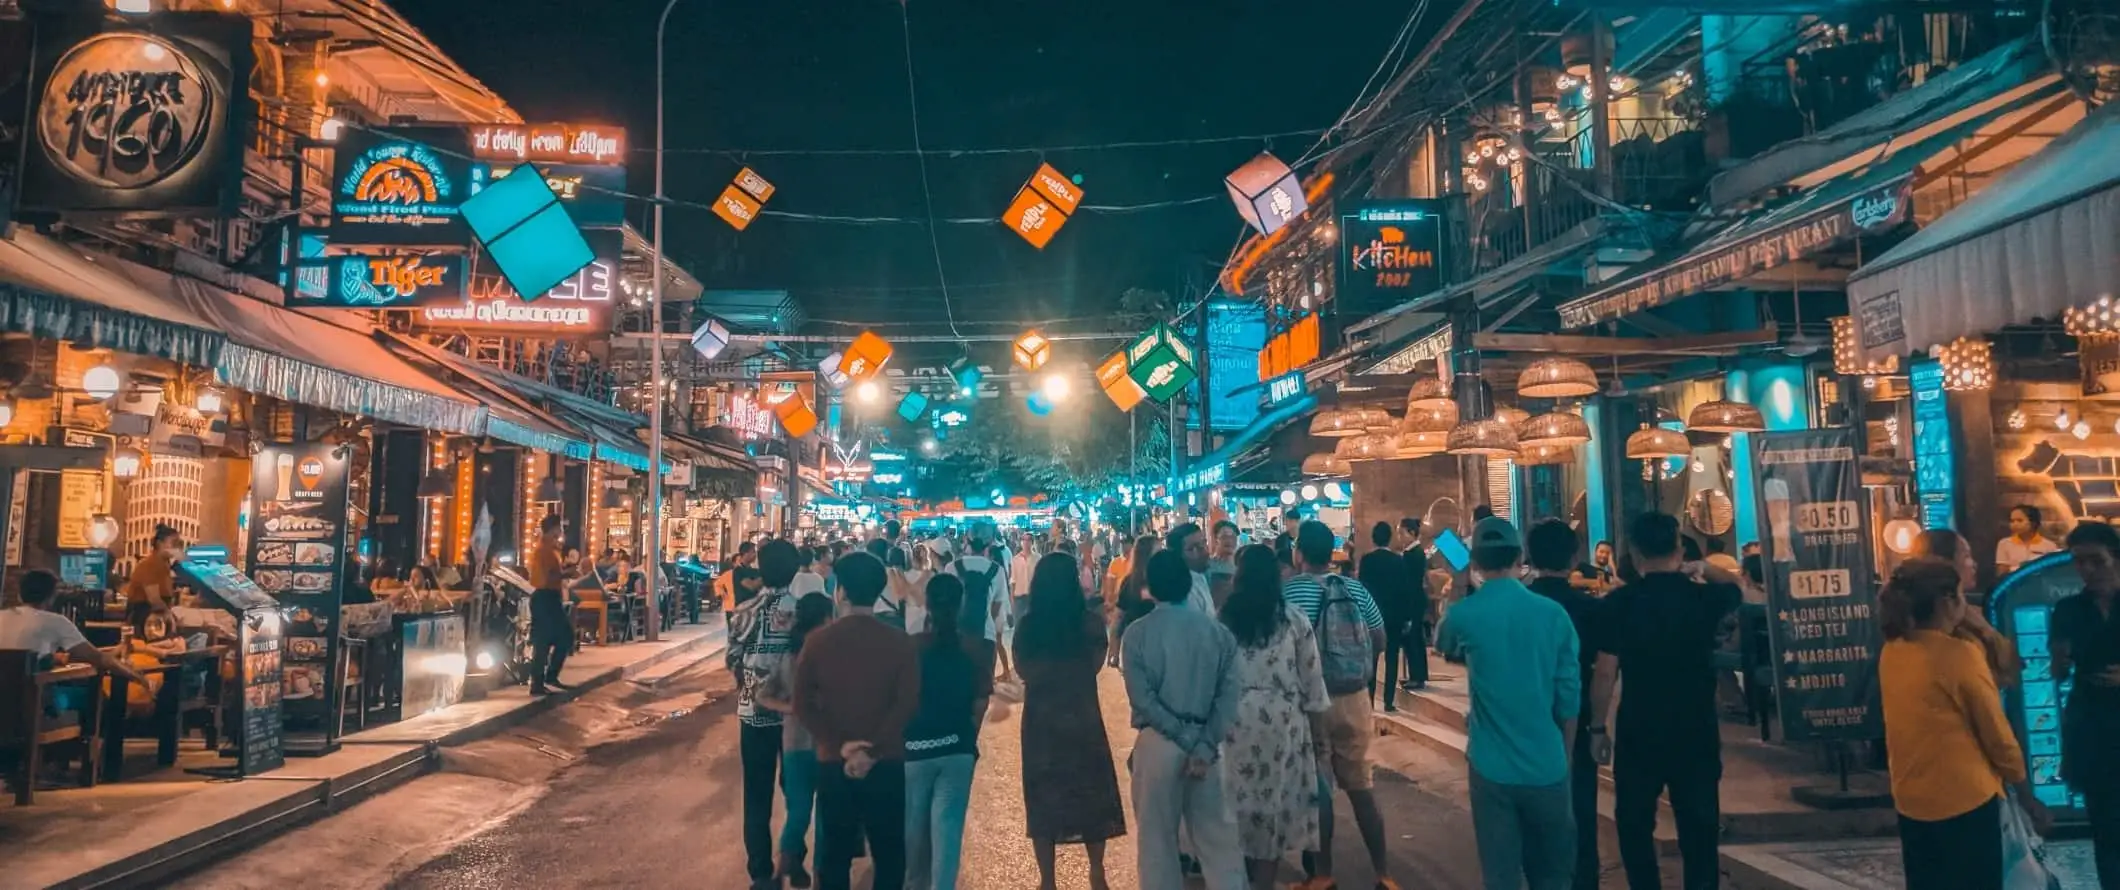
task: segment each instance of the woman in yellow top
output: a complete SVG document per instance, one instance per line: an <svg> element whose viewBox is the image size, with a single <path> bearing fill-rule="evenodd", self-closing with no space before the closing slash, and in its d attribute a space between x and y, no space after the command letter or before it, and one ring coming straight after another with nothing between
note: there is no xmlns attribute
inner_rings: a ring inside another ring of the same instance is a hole
<svg viewBox="0 0 2120 890"><path fill-rule="evenodd" d="M2001 820L2005 785L2025 785L2026 761L2001 706L1998 690L1980 643L1954 635L1967 614L1957 567L1934 557L1916 557L1899 566L1879 598L1879 612L1885 640L1878 667L1893 795L1898 814L1907 890L2002 888ZM2034 824L2044 827L2047 815L2024 788L2019 796Z"/></svg>
<svg viewBox="0 0 2120 890"><path fill-rule="evenodd" d="M1977 605L1977 566L1970 544L1957 532L1947 529L1932 529L1923 532L1915 539L1914 556L1933 557L1955 566L1959 576L1959 589L1968 606L1960 623L1953 631L1954 636L1976 642L1982 647L1991 672L1999 687L2014 687L2020 682L2023 665L2013 644L1987 622Z"/></svg>

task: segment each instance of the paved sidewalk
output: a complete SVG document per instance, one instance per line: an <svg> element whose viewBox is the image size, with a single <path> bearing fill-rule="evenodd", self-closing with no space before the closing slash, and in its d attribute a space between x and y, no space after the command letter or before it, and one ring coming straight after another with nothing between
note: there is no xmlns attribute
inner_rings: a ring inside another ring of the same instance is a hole
<svg viewBox="0 0 2120 890"><path fill-rule="evenodd" d="M1735 890L1898 890L1906 885L1897 841L1888 839L1862 839L1727 847L1721 851L1729 886ZM2097 890L2098 886L2089 840L2072 840L2050 843L2047 847L2047 860L2065 890Z"/></svg>
<svg viewBox="0 0 2120 890"><path fill-rule="evenodd" d="M183 770L228 763L188 737L175 767L152 771L151 750L141 746L127 779L88 789L40 790L34 807L0 806L0 889L155 886L163 877L262 841L273 834L341 809L432 769L444 748L491 736L599 686L622 680L642 682L680 666L710 659L724 647L724 632L718 617L706 624L678 626L660 642L585 648L570 659L562 678L574 691L533 700L522 686L494 691L482 699L345 737L340 751L319 758L290 758L282 769L241 781L212 780Z"/></svg>

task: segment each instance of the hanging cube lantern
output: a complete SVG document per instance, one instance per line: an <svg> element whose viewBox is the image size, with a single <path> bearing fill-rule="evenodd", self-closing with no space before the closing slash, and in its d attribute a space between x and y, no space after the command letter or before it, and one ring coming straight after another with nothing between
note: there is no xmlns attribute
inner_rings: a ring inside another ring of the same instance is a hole
<svg viewBox="0 0 2120 890"><path fill-rule="evenodd" d="M1028 330L1013 342L1012 354L1016 363L1027 371L1035 372L1043 367L1051 358L1051 341L1035 330Z"/></svg>
<svg viewBox="0 0 2120 890"><path fill-rule="evenodd" d="M2120 400L2120 317L2120 309L2112 295L2104 295L2086 307L2069 307L2063 311L2064 331L2078 340L2079 366L2084 399L2096 401Z"/></svg>
<svg viewBox="0 0 2120 890"><path fill-rule="evenodd" d="M839 371L855 382L867 380L879 373L892 355L893 350L889 343L872 331L865 330L846 348L839 364Z"/></svg>
<svg viewBox="0 0 2120 890"><path fill-rule="evenodd" d="M773 412L790 437L800 438L814 431L818 423L818 417L815 411L806 400L797 394L781 400L773 406Z"/></svg>
<svg viewBox="0 0 2120 890"><path fill-rule="evenodd" d="M1041 164L1027 183L1021 187L1002 217L1004 224L1033 246L1042 249L1068 220L1082 200L1082 191L1070 177L1064 175L1048 164Z"/></svg>
<svg viewBox="0 0 2120 890"><path fill-rule="evenodd" d="M1247 223L1264 235L1274 234L1308 209L1307 199L1301 183L1288 165L1269 153L1262 153L1225 177L1225 185L1240 215Z"/></svg>
<svg viewBox="0 0 2120 890"><path fill-rule="evenodd" d="M1126 355L1130 376L1150 396L1160 401L1167 400L1180 392L1197 377L1192 350L1166 325L1159 324L1129 346Z"/></svg>
<svg viewBox="0 0 2120 890"><path fill-rule="evenodd" d="M897 414L908 423L917 423L928 407L930 401L928 396L918 391L909 391L900 401L897 408Z"/></svg>
<svg viewBox="0 0 2120 890"><path fill-rule="evenodd" d="M849 376L840 370L844 357L842 352L833 352L825 357L819 364L820 374L828 385L835 389L844 388L850 381Z"/></svg>
<svg viewBox="0 0 2120 890"><path fill-rule="evenodd" d="M710 318L691 335L691 342L697 352L705 359L711 361L723 352L730 342L730 333L717 319Z"/></svg>
<svg viewBox="0 0 2120 890"><path fill-rule="evenodd" d="M1096 376L1099 386L1122 412L1129 412L1147 396L1144 390L1128 375L1127 353L1123 350L1110 356L1097 367Z"/></svg>
<svg viewBox="0 0 2120 890"><path fill-rule="evenodd" d="M1932 347L1931 354L1940 364L1944 372L1944 390L1949 391L1984 391L1992 388L1995 374L1990 343L1981 337L1961 337L1949 343Z"/></svg>

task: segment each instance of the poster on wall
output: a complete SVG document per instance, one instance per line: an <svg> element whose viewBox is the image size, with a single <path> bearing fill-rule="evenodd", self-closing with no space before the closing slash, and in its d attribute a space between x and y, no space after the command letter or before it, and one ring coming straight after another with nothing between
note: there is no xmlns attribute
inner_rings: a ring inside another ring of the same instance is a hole
<svg viewBox="0 0 2120 890"><path fill-rule="evenodd" d="M1858 447L1852 428L1755 433L1755 495L1762 506L1760 535L1769 593L1769 626L1781 724L1786 741L1878 739L1884 732L1875 671L1881 644L1871 558L1868 499L1861 485Z"/></svg>
<svg viewBox="0 0 2120 890"><path fill-rule="evenodd" d="M337 734L338 655L346 554L349 452L325 443L267 445L253 460L248 556L251 579L266 593L280 600L284 622L283 709L289 750L304 754L329 749Z"/></svg>
<svg viewBox="0 0 2120 890"><path fill-rule="evenodd" d="M196 216L234 213L249 123L248 78L253 65L252 22L243 15L165 12L154 15L152 33L89 16L40 20L30 134L21 156L20 208L55 212L104 212L135 216Z"/></svg>
<svg viewBox="0 0 2120 890"><path fill-rule="evenodd" d="M348 127L334 152L330 242L343 245L444 246L468 244L469 234L459 206L469 193L471 163L466 155L464 130L445 128L411 128L383 131Z"/></svg>

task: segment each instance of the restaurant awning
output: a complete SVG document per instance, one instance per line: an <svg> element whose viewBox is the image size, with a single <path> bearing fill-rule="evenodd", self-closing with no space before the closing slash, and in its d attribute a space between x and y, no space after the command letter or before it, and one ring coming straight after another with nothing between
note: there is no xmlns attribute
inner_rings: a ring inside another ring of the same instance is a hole
<svg viewBox="0 0 2120 890"><path fill-rule="evenodd" d="M503 442L581 460L593 458L593 445L585 434L570 429L532 402L516 394L488 376L490 369L464 357L408 336L389 333L389 343L405 358L416 366L459 381L485 405L487 413L483 434Z"/></svg>
<svg viewBox="0 0 2120 890"><path fill-rule="evenodd" d="M1844 162L1861 162L1895 146L1915 144L1971 118L2023 101L2027 92L2054 88L2060 78L2045 72L2048 62L2036 40L2025 36L1889 98L1815 134L1788 141L1712 178L1707 188L1708 207L1727 207L1822 171Z"/></svg>
<svg viewBox="0 0 2120 890"><path fill-rule="evenodd" d="M1289 423L1307 416L1317 405L1316 398L1307 392L1283 404L1263 412L1243 429L1232 435L1217 449L1193 462L1191 468L1175 480L1174 494L1179 494L1227 482L1232 465L1258 444Z"/></svg>
<svg viewBox="0 0 2120 890"><path fill-rule="evenodd" d="M2057 319L2062 311L2120 291L2120 159L2120 104L2105 104L2066 134L1965 202L1856 272L1848 284L1851 310L1865 355L1874 359L1922 350L1963 335L1992 332L2009 325Z"/></svg>
<svg viewBox="0 0 2120 890"><path fill-rule="evenodd" d="M115 264L19 226L10 237L0 239L0 329L210 368L218 361L224 337L207 319L151 293L119 272Z"/></svg>

